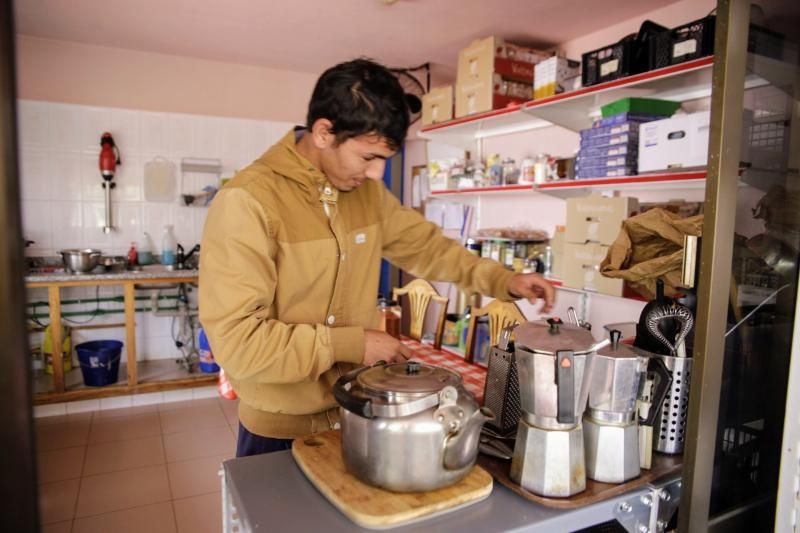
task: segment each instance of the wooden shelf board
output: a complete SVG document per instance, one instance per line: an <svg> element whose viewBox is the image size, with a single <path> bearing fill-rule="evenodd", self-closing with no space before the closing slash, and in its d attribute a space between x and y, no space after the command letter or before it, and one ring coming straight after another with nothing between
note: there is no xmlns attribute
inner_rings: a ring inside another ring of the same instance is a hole
<svg viewBox="0 0 800 533"><path fill-rule="evenodd" d="M65 372L65 390L62 394L54 391L52 385L52 375L42 373L34 378L34 404L42 404L109 397L148 392L203 386L216 383L218 375L216 373L188 372L176 363L174 359L139 361L137 366L139 383L133 387L127 386L127 365L120 364L118 383L102 387L89 387L84 384L80 368L77 364L70 372Z"/></svg>

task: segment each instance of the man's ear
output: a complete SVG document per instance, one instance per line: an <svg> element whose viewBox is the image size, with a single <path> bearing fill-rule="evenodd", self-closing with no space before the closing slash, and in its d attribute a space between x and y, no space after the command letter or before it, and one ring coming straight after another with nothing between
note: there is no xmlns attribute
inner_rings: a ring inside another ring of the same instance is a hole
<svg viewBox="0 0 800 533"><path fill-rule="evenodd" d="M316 148L321 149L329 148L335 144L336 138L335 134L332 132L333 126L332 122L330 120L323 118L319 118L311 125L311 132L312 140Z"/></svg>

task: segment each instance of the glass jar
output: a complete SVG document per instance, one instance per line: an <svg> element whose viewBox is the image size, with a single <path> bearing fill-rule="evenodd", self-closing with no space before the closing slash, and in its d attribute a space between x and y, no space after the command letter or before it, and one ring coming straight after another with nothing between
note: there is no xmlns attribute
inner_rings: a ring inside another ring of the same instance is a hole
<svg viewBox="0 0 800 533"><path fill-rule="evenodd" d="M503 167L503 183L507 185L511 185L519 183L520 171L516 164L514 159L510 158L503 159L502 169Z"/></svg>
<svg viewBox="0 0 800 533"><path fill-rule="evenodd" d="M535 183L535 163L534 159L530 158L525 158L522 162L520 175L519 182L521 184L531 184Z"/></svg>

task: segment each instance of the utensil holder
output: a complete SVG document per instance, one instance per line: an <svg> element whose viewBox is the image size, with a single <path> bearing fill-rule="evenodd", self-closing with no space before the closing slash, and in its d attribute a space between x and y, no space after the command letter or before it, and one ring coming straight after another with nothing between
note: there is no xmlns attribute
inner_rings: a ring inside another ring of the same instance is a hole
<svg viewBox="0 0 800 533"><path fill-rule="evenodd" d="M654 449L659 452L669 454L680 454L683 450L685 438L689 405L689 392L693 359L689 357L676 357L664 355L658 355L664 362L672 377L672 381L667 395L654 422L654 428L657 438L654 443Z"/></svg>
<svg viewBox="0 0 800 533"><path fill-rule="evenodd" d="M521 414L521 407L519 381L516 362L512 343L505 350L497 346L492 346L490 351L488 369L484 392L484 406L488 407L497 415L493 421L488 421L485 425L501 435L512 434L516 430Z"/></svg>

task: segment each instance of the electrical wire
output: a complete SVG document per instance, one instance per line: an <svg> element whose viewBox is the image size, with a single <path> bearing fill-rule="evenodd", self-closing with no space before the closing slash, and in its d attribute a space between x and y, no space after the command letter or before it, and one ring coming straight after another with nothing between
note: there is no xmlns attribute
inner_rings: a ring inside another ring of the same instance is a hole
<svg viewBox="0 0 800 533"><path fill-rule="evenodd" d="M68 318L62 315L63 320L72 324L79 324L77 325L87 324L93 321L100 313L100 306L99 291L100 287L99 285L95 287L95 309L91 312L90 317L86 320L80 321Z"/></svg>

